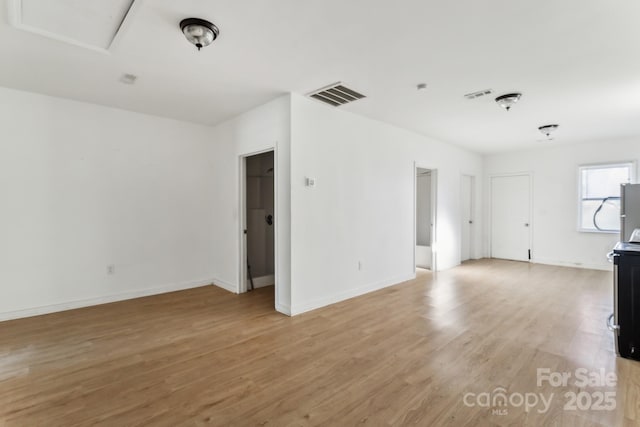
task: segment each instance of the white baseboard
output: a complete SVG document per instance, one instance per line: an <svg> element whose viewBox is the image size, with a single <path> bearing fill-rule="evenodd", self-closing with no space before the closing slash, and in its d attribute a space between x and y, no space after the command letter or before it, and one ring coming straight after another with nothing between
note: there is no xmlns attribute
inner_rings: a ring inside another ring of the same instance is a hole
<svg viewBox="0 0 640 427"><path fill-rule="evenodd" d="M342 301L395 285L416 278L415 272L404 275L356 288L343 292L326 297L321 298L291 307L291 315L294 316L309 311L330 305Z"/></svg>
<svg viewBox="0 0 640 427"><path fill-rule="evenodd" d="M600 270L607 271L612 271L613 267L612 268L613 264L605 262L601 264L592 264L576 263L554 260L542 258L535 258L531 260L532 263L549 265L567 267L586 269Z"/></svg>
<svg viewBox="0 0 640 427"><path fill-rule="evenodd" d="M238 294L238 287L235 285L220 279L213 279L213 285L214 285L235 294Z"/></svg>
<svg viewBox="0 0 640 427"><path fill-rule="evenodd" d="M120 301L154 295L177 291L206 286L210 285L214 282L219 283L214 279L203 279L198 280L173 284L165 285L139 290L126 292L110 295L87 299L71 301L63 303L35 307L14 311L0 313L0 321L4 321L47 314L91 306L98 305Z"/></svg>
<svg viewBox="0 0 640 427"><path fill-rule="evenodd" d="M277 311L288 316L291 316L291 310L290 306L277 303L275 305L276 311Z"/></svg>

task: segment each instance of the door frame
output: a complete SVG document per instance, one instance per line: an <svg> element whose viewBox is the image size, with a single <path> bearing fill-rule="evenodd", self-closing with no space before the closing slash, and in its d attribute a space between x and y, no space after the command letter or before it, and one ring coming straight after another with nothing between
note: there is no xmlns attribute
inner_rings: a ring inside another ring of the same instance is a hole
<svg viewBox="0 0 640 427"><path fill-rule="evenodd" d="M418 169L426 169L431 171L431 218L432 222L431 231L431 248L432 254L431 271L435 273L437 270L437 199L438 201L437 193L438 169L421 165L414 161L413 168L413 246L412 250L413 256L413 270L415 275L417 271L416 262L417 228L417 173Z"/></svg>
<svg viewBox="0 0 640 427"><path fill-rule="evenodd" d="M247 265L246 261L247 253L247 241L245 231L247 224L246 201L247 186L246 173L246 158L256 155L272 152L274 153L274 220L273 224L274 228L274 258L275 294L274 309L277 304L280 284L279 275L279 251L278 236L279 222L278 189L278 166L277 145L271 147L251 152L240 154L238 158L239 166L239 226L238 230L239 248L239 281L237 289L238 294L247 292Z"/></svg>
<svg viewBox="0 0 640 427"><path fill-rule="evenodd" d="M489 257L493 259L493 231L492 227L493 221L493 214L492 210L493 204L493 178L508 177L527 176L529 180L529 246L530 254L528 262L532 262L534 250L533 243L533 230L534 226L533 221L533 183L534 173L531 171L527 171L523 172L491 174L489 174L489 201L488 206L489 220L487 225L488 227Z"/></svg>
<svg viewBox="0 0 640 427"><path fill-rule="evenodd" d="M461 176L460 190L461 198L461 208L463 205L462 195L463 181L465 177L470 177L470 206L472 225L477 226L476 215L476 208L477 204L476 197L476 176L472 174L462 173ZM470 231L469 252L469 260L476 259L476 252L475 248L476 238L476 227L472 227ZM460 261L463 262L462 257L462 229L460 235Z"/></svg>

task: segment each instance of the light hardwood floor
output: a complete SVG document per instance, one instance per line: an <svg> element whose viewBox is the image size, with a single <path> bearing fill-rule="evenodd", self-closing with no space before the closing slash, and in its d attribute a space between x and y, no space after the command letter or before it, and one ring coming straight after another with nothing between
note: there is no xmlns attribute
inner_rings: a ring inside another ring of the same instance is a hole
<svg viewBox="0 0 640 427"><path fill-rule="evenodd" d="M495 260L473 261L437 275L420 271L418 279L292 318L273 311L273 290L267 287L238 297L213 286L49 315L0 323L0 426L146 425L291 426L415 425L420 426L545 426L638 425L640 421L640 363L614 357L612 334L605 328L605 319L612 309L611 273ZM604 369L619 375L615 388L583 387L584 392L615 391L617 406L615 411L564 411L565 393L581 391L571 379L567 387L536 386L536 368L569 373L582 367L592 370ZM502 386L510 397L516 393L554 394L549 411L538 414L541 404L527 412L521 407L468 407L463 400L467 393L490 393ZM508 409L505 415L492 414L492 409Z"/></svg>

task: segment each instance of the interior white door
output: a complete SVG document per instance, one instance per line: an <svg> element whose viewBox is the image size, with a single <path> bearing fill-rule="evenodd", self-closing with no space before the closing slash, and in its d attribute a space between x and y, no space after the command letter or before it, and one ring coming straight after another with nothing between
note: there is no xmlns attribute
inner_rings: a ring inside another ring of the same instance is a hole
<svg viewBox="0 0 640 427"><path fill-rule="evenodd" d="M491 177L491 257L496 258L523 261L529 261L530 239L530 175L526 175Z"/></svg>
<svg viewBox="0 0 640 427"><path fill-rule="evenodd" d="M461 200L461 261L465 261L471 259L471 252L473 232L473 176L463 175L462 177Z"/></svg>

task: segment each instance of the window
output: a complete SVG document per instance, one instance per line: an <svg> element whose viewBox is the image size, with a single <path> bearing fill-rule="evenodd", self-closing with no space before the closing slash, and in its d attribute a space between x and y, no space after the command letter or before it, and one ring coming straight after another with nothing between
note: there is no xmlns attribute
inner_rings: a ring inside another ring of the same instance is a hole
<svg viewBox="0 0 640 427"><path fill-rule="evenodd" d="M620 184L631 182L634 163L627 163L609 164L582 166L579 169L579 230L587 232L620 232Z"/></svg>

